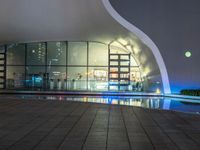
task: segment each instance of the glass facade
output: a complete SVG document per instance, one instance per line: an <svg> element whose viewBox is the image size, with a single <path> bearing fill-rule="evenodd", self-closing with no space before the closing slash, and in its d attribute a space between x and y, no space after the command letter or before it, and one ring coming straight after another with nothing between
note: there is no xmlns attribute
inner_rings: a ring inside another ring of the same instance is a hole
<svg viewBox="0 0 200 150"><path fill-rule="evenodd" d="M6 50L7 57L6 66L6 88L9 89L39 90L73 90L96 91L105 91L109 90L108 86L110 81L109 78L109 65L119 65L117 61L112 64L109 61L109 53L120 53L122 54L129 53L124 50L120 48L116 47L110 47L106 44L95 42L63 42L44 42L34 43L16 44L12 44L6 45L7 49ZM133 57L131 57L129 65L127 62L121 62L120 65L122 66L121 71L127 71L127 68L123 68L123 66L130 65L130 73L126 77L121 74L122 78L126 78L130 77L130 86L125 90L142 90L142 88L139 89L139 85L142 81L140 70L138 65ZM120 59L126 59L125 57ZM118 90L116 89L110 89L113 90Z"/></svg>

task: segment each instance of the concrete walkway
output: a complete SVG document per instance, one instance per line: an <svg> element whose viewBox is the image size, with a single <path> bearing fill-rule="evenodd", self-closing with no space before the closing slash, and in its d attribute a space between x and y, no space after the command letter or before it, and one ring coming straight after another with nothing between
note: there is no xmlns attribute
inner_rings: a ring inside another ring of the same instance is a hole
<svg viewBox="0 0 200 150"><path fill-rule="evenodd" d="M170 111L152 110L134 107L111 105L85 103L77 102L61 101L39 100L10 100L5 98L0 100L0 150L8 149L11 150L200 150L200 115L196 115L180 113Z"/></svg>

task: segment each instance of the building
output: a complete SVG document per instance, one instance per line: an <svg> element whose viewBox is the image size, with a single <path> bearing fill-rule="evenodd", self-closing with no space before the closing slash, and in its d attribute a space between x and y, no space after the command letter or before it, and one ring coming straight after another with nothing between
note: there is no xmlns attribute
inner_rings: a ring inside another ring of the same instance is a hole
<svg viewBox="0 0 200 150"><path fill-rule="evenodd" d="M1 88L7 89L46 90L57 90L112 91L135 91L173 93L178 92L182 89L186 89L199 88L200 82L199 76L200 70L197 66L200 54L198 41L199 37L199 19L200 14L198 10L200 3L196 0L181 2L179 6L179 0L165 2L166 1L128 0L123 1L107 0L31 0L21 0L14 2L11 0L2 0L0 3L0 56L1 70L0 72Z"/></svg>

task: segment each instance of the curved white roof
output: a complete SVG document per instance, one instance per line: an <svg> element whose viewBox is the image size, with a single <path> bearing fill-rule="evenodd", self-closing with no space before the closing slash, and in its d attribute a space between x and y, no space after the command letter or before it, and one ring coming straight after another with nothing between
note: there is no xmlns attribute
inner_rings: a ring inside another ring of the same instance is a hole
<svg viewBox="0 0 200 150"><path fill-rule="evenodd" d="M112 40L121 36L126 35L127 31L116 22L106 11L102 4L101 0L19 0L15 1L11 0L0 0L0 42L11 42L15 41L18 42L41 41L68 40L75 40L79 41L86 40L94 40L108 43Z"/></svg>

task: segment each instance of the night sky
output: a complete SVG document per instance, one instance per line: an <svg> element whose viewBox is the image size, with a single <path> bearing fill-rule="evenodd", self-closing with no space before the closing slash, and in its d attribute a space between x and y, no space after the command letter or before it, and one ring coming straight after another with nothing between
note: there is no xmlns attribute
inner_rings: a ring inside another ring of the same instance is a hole
<svg viewBox="0 0 200 150"><path fill-rule="evenodd" d="M158 47L165 62L168 71L171 87L173 91L178 91L185 88L200 88L200 66L199 68L200 60L200 8L200 0L150 0L125 0L121 1L115 0L109 0L113 6L118 12L122 16L149 36L154 42ZM185 51L190 51L193 55L189 58L185 57Z"/></svg>

